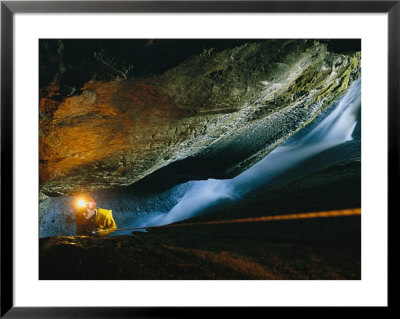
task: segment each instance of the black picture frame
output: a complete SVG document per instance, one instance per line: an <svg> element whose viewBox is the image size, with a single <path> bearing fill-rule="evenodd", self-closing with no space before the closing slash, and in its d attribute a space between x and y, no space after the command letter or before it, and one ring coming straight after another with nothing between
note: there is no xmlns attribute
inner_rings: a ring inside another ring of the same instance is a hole
<svg viewBox="0 0 400 319"><path fill-rule="evenodd" d="M399 184L399 148L400 138L398 122L399 118L400 75L400 1L360 1L1 1L1 282L1 317L12 318L127 318L137 317L168 318L202 316L212 314L216 316L228 315L230 311L238 315L245 314L249 316L253 311L262 312L276 311L277 308L259 308L245 309L174 307L167 308L93 307L85 308L71 307L57 308L37 307L33 308L15 307L13 300L13 162L13 23L14 13L120 13L124 12L155 13L210 13L239 12L254 13L258 12L281 13L388 13L388 19L388 115L388 169L388 210L389 226L391 215L395 214L397 191ZM391 301L389 296L388 307L382 307L390 310Z"/></svg>

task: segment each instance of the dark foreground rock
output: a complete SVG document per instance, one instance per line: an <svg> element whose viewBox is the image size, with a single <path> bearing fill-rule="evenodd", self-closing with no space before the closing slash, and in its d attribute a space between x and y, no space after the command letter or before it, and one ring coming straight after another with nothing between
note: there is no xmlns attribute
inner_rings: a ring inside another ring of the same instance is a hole
<svg viewBox="0 0 400 319"><path fill-rule="evenodd" d="M149 229L147 233L136 232L133 236L124 236L103 238L83 237L60 237L42 238L39 243L40 263L40 279L184 279L291 279L295 280L312 279L361 279L361 216L345 217L212 225L200 225L180 227L169 227ZM360 207L360 162L357 157L334 165L263 192L250 199L238 207L226 209L196 218L192 222L324 210Z"/></svg>
<svg viewBox="0 0 400 319"><path fill-rule="evenodd" d="M126 236L103 238L77 237L57 237L40 239L40 279L92 279L96 280L107 279L197 279L202 280L217 279L360 279L361 274L360 225L360 217L343 217L331 219L298 220L226 225L202 225L174 228L154 229L146 233L138 233L134 236Z"/></svg>

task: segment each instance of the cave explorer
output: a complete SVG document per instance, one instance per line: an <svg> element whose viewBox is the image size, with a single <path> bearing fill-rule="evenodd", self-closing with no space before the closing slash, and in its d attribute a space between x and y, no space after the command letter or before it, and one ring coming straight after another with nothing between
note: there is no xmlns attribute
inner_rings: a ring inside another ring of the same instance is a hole
<svg viewBox="0 0 400 319"><path fill-rule="evenodd" d="M76 214L76 223L77 235L89 235L106 236L118 228L113 218L112 214L112 210L109 210L100 208L96 208L96 203L94 199L90 197L85 197L79 199L77 203L78 208Z"/></svg>

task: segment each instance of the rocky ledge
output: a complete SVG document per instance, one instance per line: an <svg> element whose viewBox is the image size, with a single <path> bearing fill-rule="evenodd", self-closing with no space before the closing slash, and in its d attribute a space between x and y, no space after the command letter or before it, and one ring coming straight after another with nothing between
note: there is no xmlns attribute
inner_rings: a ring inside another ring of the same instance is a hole
<svg viewBox="0 0 400 319"><path fill-rule="evenodd" d="M214 279L227 280L250 279L297 280L302 279L357 280L361 279L361 227L360 216L247 223L219 224L195 224L206 221L253 217L324 210L355 208L360 207L361 192L360 181L361 176L360 157L352 158L267 190L235 207L214 212L209 215L198 216L190 221L190 226L153 228L145 232L135 232L133 236L119 236L104 238L73 236L60 236L41 238L39 242L40 279L60 280L65 279L99 280L104 279L136 279L140 280L151 279L196 279L201 280ZM343 192L348 195L343 199Z"/></svg>
<svg viewBox="0 0 400 319"><path fill-rule="evenodd" d="M274 222L257 224L197 226L157 229L135 235L104 238L76 237L53 237L40 239L40 279L60 280L67 279L98 280L107 279L118 280L181 279L188 280L195 279L202 280L213 279L226 280L249 279L297 280L302 279L353 279L361 279L360 232L360 219L355 217L344 217L327 220L309 220Z"/></svg>

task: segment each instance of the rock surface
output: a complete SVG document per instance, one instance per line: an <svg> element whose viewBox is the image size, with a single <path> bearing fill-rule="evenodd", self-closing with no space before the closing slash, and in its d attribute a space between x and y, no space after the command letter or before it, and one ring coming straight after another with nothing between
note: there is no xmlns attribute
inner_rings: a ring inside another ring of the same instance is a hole
<svg viewBox="0 0 400 319"><path fill-rule="evenodd" d="M361 225L360 216L347 217L212 225L208 224L179 227L149 229L147 233L136 233L132 236L120 236L104 238L93 238L81 236L61 236L41 238L39 244L39 279L60 280L70 279L85 280L100 280L107 279L116 280L177 279L192 280L239 280L243 279L262 280L357 280L361 279ZM324 210L354 208L360 207L361 193L360 177L361 173L360 157L356 156L294 180L267 190L235 207L218 211L192 219L190 223L206 221L253 217Z"/></svg>
<svg viewBox="0 0 400 319"><path fill-rule="evenodd" d="M232 225L211 225L156 229L133 236L124 236L103 238L77 237L53 237L40 239L39 258L39 280L133 280L258 280L361 280L361 255L360 250L361 230L359 217L344 217L335 219L313 220L303 220L263 223L255 223Z"/></svg>
<svg viewBox="0 0 400 319"><path fill-rule="evenodd" d="M360 74L360 53L343 54L329 51L327 43L311 40L268 40L248 43L222 50L206 50L162 74L136 79L121 76L107 81L90 80L84 83L75 94L63 94L58 76L48 85L40 89L40 186L41 198L48 196L62 196L133 184L161 168L191 159L190 168L183 175L182 179L211 177L222 178L235 176L258 161L309 122L333 101L345 93L351 84Z"/></svg>

